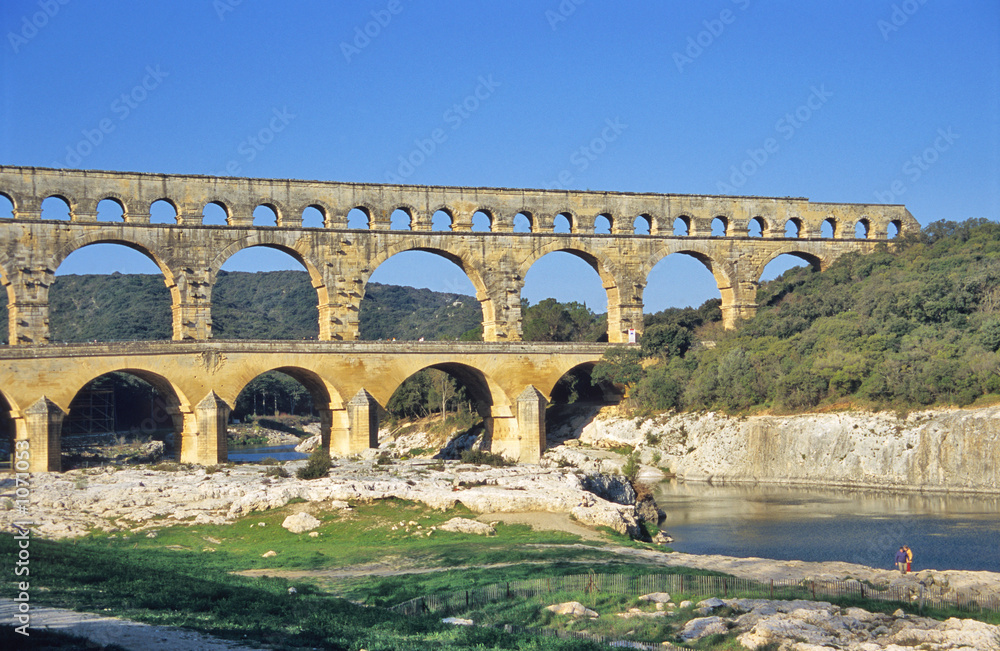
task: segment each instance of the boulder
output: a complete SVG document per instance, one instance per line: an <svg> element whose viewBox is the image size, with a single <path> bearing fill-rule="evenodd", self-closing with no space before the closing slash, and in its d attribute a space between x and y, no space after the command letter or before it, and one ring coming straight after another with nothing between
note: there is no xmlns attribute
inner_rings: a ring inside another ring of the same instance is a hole
<svg viewBox="0 0 1000 651"><path fill-rule="evenodd" d="M581 617L585 616L594 618L599 617L598 613L587 608L579 602L574 601L572 602L566 602L559 604L550 605L545 609L556 614L572 616L577 617Z"/></svg>
<svg viewBox="0 0 1000 651"><path fill-rule="evenodd" d="M307 513L302 512L286 517L281 526L293 533L301 533L309 531L318 527L322 523L318 519Z"/></svg>
<svg viewBox="0 0 1000 651"><path fill-rule="evenodd" d="M301 442L294 448L296 452L305 453L311 452L321 444L321 435L316 434L307 438Z"/></svg>
<svg viewBox="0 0 1000 651"><path fill-rule="evenodd" d="M669 603L671 600L671 596L665 592L656 592L640 596L639 601L648 601L654 603Z"/></svg>
<svg viewBox="0 0 1000 651"><path fill-rule="evenodd" d="M439 530L458 533L462 533L480 535L496 535L496 530L491 525L473 520L459 517L455 517L437 527Z"/></svg>
<svg viewBox="0 0 1000 651"><path fill-rule="evenodd" d="M728 632L728 627L725 619L715 616L692 619L686 623L679 636L683 641L689 642L698 640L709 635L724 634Z"/></svg>

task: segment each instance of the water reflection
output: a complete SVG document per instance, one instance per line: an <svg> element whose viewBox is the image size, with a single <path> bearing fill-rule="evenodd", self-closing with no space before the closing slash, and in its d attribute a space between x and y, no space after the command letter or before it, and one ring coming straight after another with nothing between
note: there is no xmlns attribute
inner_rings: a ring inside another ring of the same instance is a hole
<svg viewBox="0 0 1000 651"><path fill-rule="evenodd" d="M278 446L266 446L256 447L252 446L244 447L235 447L231 449L228 454L228 459L231 461L257 463L269 457L279 461L295 460L308 458L308 454L297 452L294 449L295 445L280 445Z"/></svg>
<svg viewBox="0 0 1000 651"><path fill-rule="evenodd" d="M1000 496L950 495L772 486L722 485L672 482L661 483L656 490L657 501L668 515L664 527L676 539L672 547L678 551L814 561L844 561L891 569L893 554L901 544L909 544L915 553L914 569L958 569L1000 571Z"/></svg>

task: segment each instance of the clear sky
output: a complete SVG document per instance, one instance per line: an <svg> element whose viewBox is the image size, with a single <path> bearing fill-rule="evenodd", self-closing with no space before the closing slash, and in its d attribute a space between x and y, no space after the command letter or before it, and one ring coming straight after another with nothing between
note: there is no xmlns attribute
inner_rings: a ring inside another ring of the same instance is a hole
<svg viewBox="0 0 1000 651"><path fill-rule="evenodd" d="M4 0L0 6L0 164L368 182L808 197L816 201L904 203L920 222L1000 216L1000 4L993 0L846 0L839 2L720 0L697 2L600 2L596 0L542 0L537 2L180 0L161 2L62 0ZM549 295L606 309L599 278L581 262L552 254L529 272L525 294L532 302ZM694 304L719 295L709 274L699 263L672 256L654 270L645 294L648 309ZM371 280L474 293L459 269L442 259L416 252L388 261ZM87 248L67 259L59 273L156 271L116 249ZM287 261L253 251L231 260L226 269L287 268ZM437 128L447 136L416 166L400 165ZM747 163L770 137L779 145L761 165ZM102 124L111 126L92 147L86 141Z"/></svg>

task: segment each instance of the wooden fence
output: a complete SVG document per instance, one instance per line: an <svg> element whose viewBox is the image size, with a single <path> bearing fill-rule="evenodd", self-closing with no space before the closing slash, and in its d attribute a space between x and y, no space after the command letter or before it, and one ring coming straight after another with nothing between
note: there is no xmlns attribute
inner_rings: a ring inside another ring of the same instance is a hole
<svg viewBox="0 0 1000 651"><path fill-rule="evenodd" d="M879 601L915 604L920 607L951 608L970 613L1000 612L1000 597L965 594L958 592L941 595L924 588L915 589L901 586L875 587L855 580L837 581L760 581L744 578L677 574L632 576L619 574L598 574L592 573L505 582L438 595L419 597L394 606L390 610L407 615L415 615L432 613L449 614L468 611L483 605L511 598L542 598L553 593L574 592L637 595L659 592L728 598L789 599L823 600L828 598L855 597Z"/></svg>

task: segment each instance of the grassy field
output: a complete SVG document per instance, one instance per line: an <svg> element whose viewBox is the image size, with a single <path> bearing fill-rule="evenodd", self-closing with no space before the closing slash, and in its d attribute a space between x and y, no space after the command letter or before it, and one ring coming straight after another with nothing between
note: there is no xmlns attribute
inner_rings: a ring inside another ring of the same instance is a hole
<svg viewBox="0 0 1000 651"><path fill-rule="evenodd" d="M328 649L576 649L603 648L576 640L561 640L480 627L458 627L442 624L439 615L406 618L381 608L424 595L445 593L503 581L595 572L636 575L673 573L710 574L694 570L622 562L612 553L567 533L535 531L524 525L496 525L497 535L488 537L452 533L431 529L455 516L473 516L461 506L444 512L400 500L386 500L345 510L325 510L317 503L299 503L247 516L229 525L170 526L131 534L95 534L83 539L61 541L31 540L31 602L107 614L155 624L181 626L231 639L263 643L279 649L323 648ZM550 615L535 601L493 603L471 614L478 621L579 630L583 625ZM619 626L609 620L607 633L627 635L633 639L661 639L693 614L683 613L660 621ZM547 603L574 598L608 612L636 606L635 598L606 595L560 595ZM289 514L304 510L321 520L316 536L289 533L280 524ZM10 534L0 534L0 557L15 558L15 542ZM716 639L691 647L701 649L739 649L731 639ZM385 576L387 572L423 572ZM255 577L236 573L256 570Z"/></svg>

